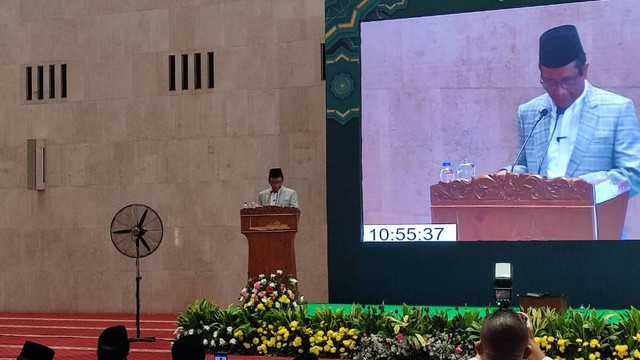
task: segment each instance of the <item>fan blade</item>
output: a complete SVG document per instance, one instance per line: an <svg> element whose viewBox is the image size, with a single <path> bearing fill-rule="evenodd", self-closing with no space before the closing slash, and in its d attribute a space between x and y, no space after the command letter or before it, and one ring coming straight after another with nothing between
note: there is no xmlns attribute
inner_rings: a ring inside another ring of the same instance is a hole
<svg viewBox="0 0 640 360"><path fill-rule="evenodd" d="M142 216L139 221L138 226L140 228L142 228L148 212L148 208L147 210L146 208Z"/></svg>
<svg viewBox="0 0 640 360"><path fill-rule="evenodd" d="M126 229L122 230L118 230L111 232L114 234L128 234L132 232L132 230L130 229Z"/></svg>
<svg viewBox="0 0 640 360"><path fill-rule="evenodd" d="M147 250L147 251L151 252L151 250L149 246L145 240L142 236L138 236L138 240L142 242L142 244Z"/></svg>

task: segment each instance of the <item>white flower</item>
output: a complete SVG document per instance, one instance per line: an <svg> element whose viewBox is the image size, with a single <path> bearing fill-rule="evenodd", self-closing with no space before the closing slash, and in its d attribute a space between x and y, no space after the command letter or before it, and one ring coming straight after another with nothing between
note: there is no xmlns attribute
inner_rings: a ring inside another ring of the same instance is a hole
<svg viewBox="0 0 640 360"><path fill-rule="evenodd" d="M242 293L243 293L247 292L247 288L246 287L242 289L241 292Z"/></svg>
<svg viewBox="0 0 640 360"><path fill-rule="evenodd" d="M194 329L191 329L188 331L189 335L193 335L194 333Z"/></svg>
<svg viewBox="0 0 640 360"><path fill-rule="evenodd" d="M292 278L290 280L291 284L295 284L294 285L298 282L296 279Z"/></svg>
<svg viewBox="0 0 640 360"><path fill-rule="evenodd" d="M203 339L203 345L206 345L204 346L208 345L208 340L207 339Z"/></svg>
<svg viewBox="0 0 640 360"><path fill-rule="evenodd" d="M278 270L275 272L279 275L282 275L283 273L283 271L282 270Z"/></svg>
<svg viewBox="0 0 640 360"><path fill-rule="evenodd" d="M262 279L266 276L264 274L259 274L259 279Z"/></svg>
<svg viewBox="0 0 640 360"><path fill-rule="evenodd" d="M264 297L260 300L264 303L267 303L267 299L268 298Z"/></svg>
<svg viewBox="0 0 640 360"><path fill-rule="evenodd" d="M275 302L275 307L279 309L281 305L280 306L280 302Z"/></svg>
<svg viewBox="0 0 640 360"><path fill-rule="evenodd" d="M204 330L209 331L210 330L210 326L209 325L205 325L203 326Z"/></svg>
<svg viewBox="0 0 640 360"><path fill-rule="evenodd" d="M276 290L275 292L274 290L273 295L277 297L278 296L278 292Z"/></svg>
<svg viewBox="0 0 640 360"><path fill-rule="evenodd" d="M270 278L273 279L275 279L276 275L274 274L270 274Z"/></svg>
<svg viewBox="0 0 640 360"><path fill-rule="evenodd" d="M265 279L263 279L259 282L263 285L267 283L267 280Z"/></svg>
<svg viewBox="0 0 640 360"><path fill-rule="evenodd" d="M237 341L235 338L233 338L229 341L231 345L235 345Z"/></svg>
<svg viewBox="0 0 640 360"><path fill-rule="evenodd" d="M218 331L216 331L218 330L214 331L213 336L213 338L217 338L218 336Z"/></svg>
<svg viewBox="0 0 640 360"><path fill-rule="evenodd" d="M226 329L229 334L231 334L233 330L234 329L230 326L228 327L226 328L228 329Z"/></svg>
<svg viewBox="0 0 640 360"><path fill-rule="evenodd" d="M270 285L268 286L275 287L276 287L276 284L272 282L268 284Z"/></svg>
<svg viewBox="0 0 640 360"><path fill-rule="evenodd" d="M293 301L295 302L292 303L293 307L297 307L298 306L297 302Z"/></svg>
<svg viewBox="0 0 640 360"><path fill-rule="evenodd" d="M304 302L304 296L300 296L299 300L301 301L299 302Z"/></svg>
<svg viewBox="0 0 640 360"><path fill-rule="evenodd" d="M219 344L220 346L224 346L226 343L224 339L222 338L219 339Z"/></svg>

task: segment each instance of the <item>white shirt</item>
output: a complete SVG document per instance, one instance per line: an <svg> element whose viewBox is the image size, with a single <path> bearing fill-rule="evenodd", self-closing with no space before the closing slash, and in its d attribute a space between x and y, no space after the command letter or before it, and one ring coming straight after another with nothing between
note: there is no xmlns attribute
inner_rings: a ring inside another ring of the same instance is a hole
<svg viewBox="0 0 640 360"><path fill-rule="evenodd" d="M552 101L552 109L551 113L554 124L557 117L557 124L550 127L550 143L547 155L547 161L546 174L549 178L562 177L566 175L566 171L572 154L577 136L581 110L583 106L585 95L590 84L585 79L585 87L581 95L567 108L563 114L557 115L557 107Z"/></svg>
<svg viewBox="0 0 640 360"><path fill-rule="evenodd" d="M273 190L270 194L269 201L269 205L277 205L277 203L278 197L282 188L280 188L277 192L273 192Z"/></svg>

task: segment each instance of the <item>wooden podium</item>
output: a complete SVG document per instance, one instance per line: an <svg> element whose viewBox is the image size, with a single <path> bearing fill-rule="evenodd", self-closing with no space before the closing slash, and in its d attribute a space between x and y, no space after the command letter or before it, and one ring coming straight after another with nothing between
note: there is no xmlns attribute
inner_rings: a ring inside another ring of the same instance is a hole
<svg viewBox="0 0 640 360"><path fill-rule="evenodd" d="M592 185L580 179L569 179L561 178L547 179L538 175L505 173L478 176L471 181L460 179L456 179L449 183L440 182L430 187L432 223L457 223L458 241L481 240L613 240L621 238L629 196L629 182L613 183L609 180Z"/></svg>
<svg viewBox="0 0 640 360"><path fill-rule="evenodd" d="M281 270L286 274L290 274L296 277L296 269L294 243L294 239L297 232L300 212L296 207L264 206L255 208L243 208L240 213L241 225L241 232L247 237L249 248L248 273L249 278L253 278L261 274L267 275L271 273L275 274L276 270Z"/></svg>

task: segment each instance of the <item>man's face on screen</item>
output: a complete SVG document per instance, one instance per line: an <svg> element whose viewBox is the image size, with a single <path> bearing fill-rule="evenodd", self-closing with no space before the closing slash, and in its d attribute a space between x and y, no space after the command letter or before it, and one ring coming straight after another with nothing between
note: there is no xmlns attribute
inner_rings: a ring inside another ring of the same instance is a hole
<svg viewBox="0 0 640 360"><path fill-rule="evenodd" d="M565 109L569 107L584 91L588 65L587 63L582 67L582 71L577 67L575 61L565 66L558 68L548 68L540 65L540 82L558 108Z"/></svg>

